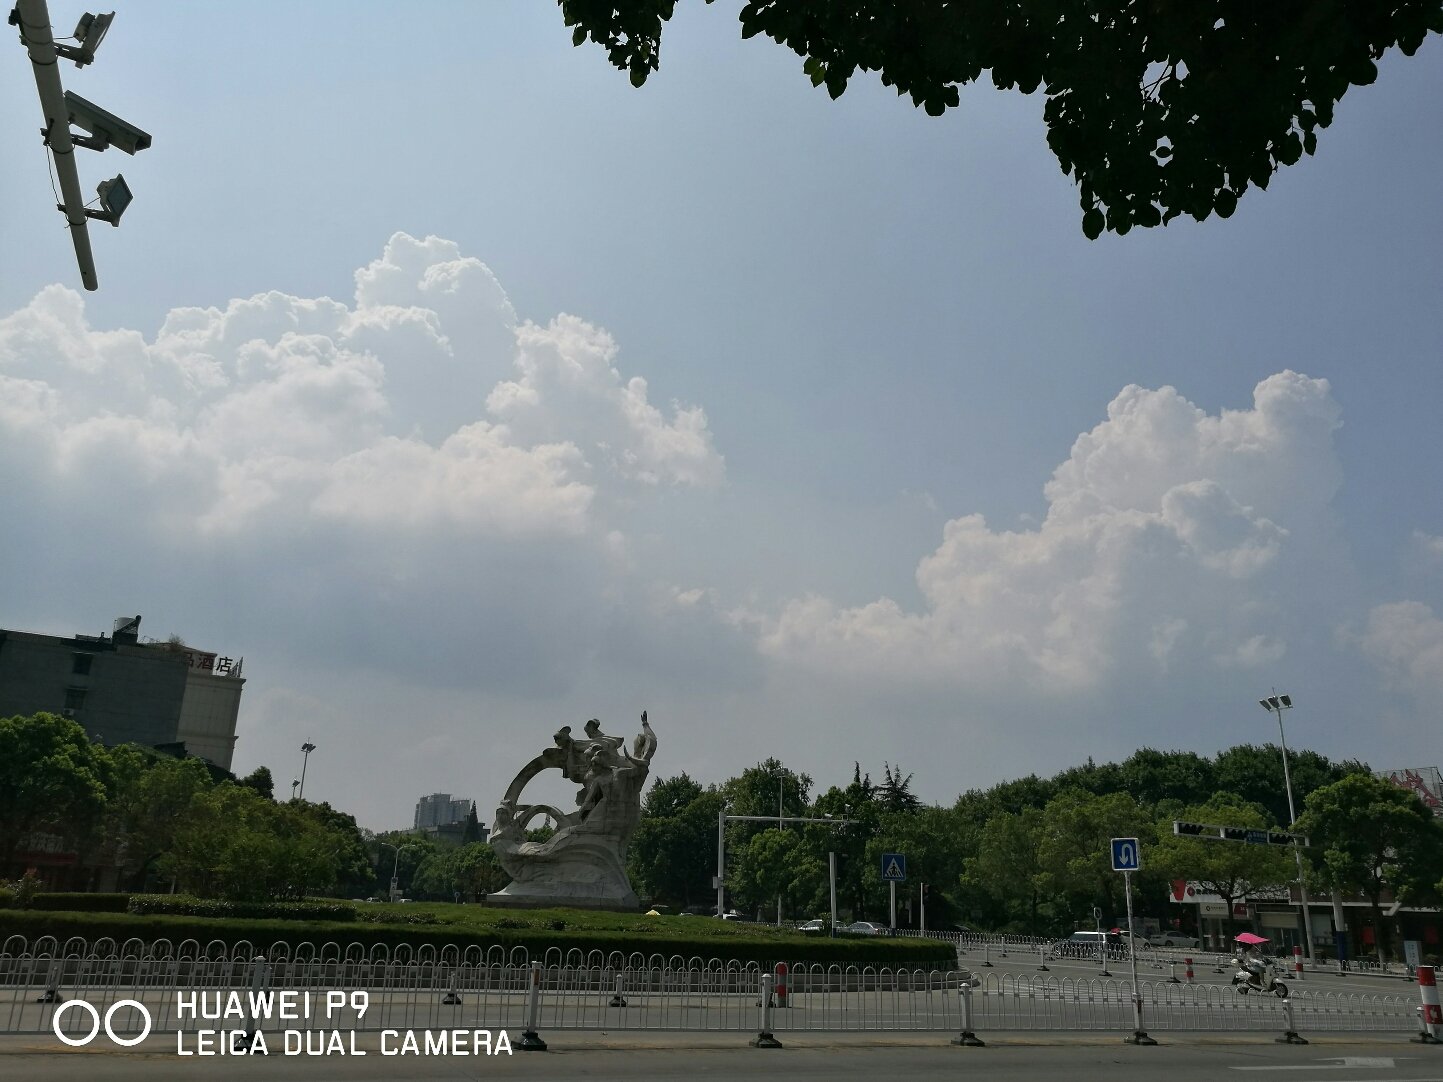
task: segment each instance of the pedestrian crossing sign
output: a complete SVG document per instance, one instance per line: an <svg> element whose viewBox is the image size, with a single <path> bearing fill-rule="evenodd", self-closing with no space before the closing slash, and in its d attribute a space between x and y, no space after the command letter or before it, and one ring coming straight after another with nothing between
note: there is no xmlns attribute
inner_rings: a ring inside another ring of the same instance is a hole
<svg viewBox="0 0 1443 1082"><path fill-rule="evenodd" d="M881 863L881 877L884 882L906 882L906 859L905 854L897 853L883 853Z"/></svg>

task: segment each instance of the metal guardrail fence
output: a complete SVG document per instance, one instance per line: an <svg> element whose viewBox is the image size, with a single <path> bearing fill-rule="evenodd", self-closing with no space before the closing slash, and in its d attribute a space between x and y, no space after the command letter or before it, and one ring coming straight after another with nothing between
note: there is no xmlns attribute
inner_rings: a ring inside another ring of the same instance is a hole
<svg viewBox="0 0 1443 1082"><path fill-rule="evenodd" d="M43 939L31 944L15 936L0 949L0 1034L50 1032L56 1007L67 999L84 999L102 1013L125 998L145 1005L158 1032L191 1032L204 1029L314 1030L515 1029L756 1031L764 995L771 1008L763 1031L1133 1030L1133 985L1120 979L797 964L775 974L756 965L709 959L551 949L535 959L522 948L365 947L359 944L273 945L263 953L250 944L153 943ZM1290 1000L1239 996L1229 988L1143 980L1138 985L1145 1025L1150 1030L1351 1031L1409 1032L1418 1030L1416 1003L1410 996L1294 991ZM138 1015L126 1007L113 1019L119 1031L139 1032ZM77 1010L64 1017L63 1029L85 1031L90 1020ZM364 992L364 1010L355 999L331 1004L327 991Z"/></svg>

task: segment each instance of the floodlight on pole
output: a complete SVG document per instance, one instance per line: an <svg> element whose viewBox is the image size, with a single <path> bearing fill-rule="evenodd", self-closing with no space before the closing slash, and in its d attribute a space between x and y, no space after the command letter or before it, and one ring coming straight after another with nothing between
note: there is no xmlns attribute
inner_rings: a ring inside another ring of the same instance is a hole
<svg viewBox="0 0 1443 1082"><path fill-rule="evenodd" d="M317 748L315 744L308 741L301 746L303 753L303 768L299 782L299 796L303 801L304 793L304 786L309 754Z"/></svg>
<svg viewBox="0 0 1443 1082"><path fill-rule="evenodd" d="M1283 711L1293 707L1290 695L1277 693L1274 689L1274 694L1259 700L1260 705L1269 712L1276 715L1278 721L1287 800L1290 819L1289 826L1290 832L1297 818L1290 776L1290 770L1283 721ZM1314 961L1308 896L1305 883L1300 849L1295 838L1293 846L1298 875L1302 917L1304 947L1310 964Z"/></svg>

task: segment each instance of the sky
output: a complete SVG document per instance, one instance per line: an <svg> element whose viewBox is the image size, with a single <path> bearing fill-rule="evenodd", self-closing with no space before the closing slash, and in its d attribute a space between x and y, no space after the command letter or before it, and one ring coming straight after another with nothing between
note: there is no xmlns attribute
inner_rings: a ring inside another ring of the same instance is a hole
<svg viewBox="0 0 1443 1082"><path fill-rule="evenodd" d="M1201 752L1278 740L1277 722L1256 704L1274 688L1292 694L1287 743L1383 768L1439 765L1443 668L1442 319L1443 44L1435 34L1412 59L1390 53L1375 85L1349 90L1316 153L1244 197L1232 218L1084 239L1075 189L1046 148L1041 98L974 85L946 117L930 118L865 74L837 102L812 87L789 50L738 36L737 2L683 4L663 37L661 70L638 90L592 45L575 48L554 4L190 3L125 0L93 66L61 69L65 85L153 135L142 155L79 153L83 188L122 171L136 196L120 227L91 226L100 291L83 292L48 171L30 62L13 39L0 72L0 627L62 635L108 632L116 616L143 614L142 633L245 659L235 771L268 765L283 793L312 741L305 791L378 829L407 826L423 793L475 799L486 822L510 780L563 723L633 735L645 709L660 741L652 772L718 782L773 755L824 788L897 765L925 801L1150 747ZM526 797L569 806L570 786L543 775ZM62 34L83 10L49 0Z"/></svg>

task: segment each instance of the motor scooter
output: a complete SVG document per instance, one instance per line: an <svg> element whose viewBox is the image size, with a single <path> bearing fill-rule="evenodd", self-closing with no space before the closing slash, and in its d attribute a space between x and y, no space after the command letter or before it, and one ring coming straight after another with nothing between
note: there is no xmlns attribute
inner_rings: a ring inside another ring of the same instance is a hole
<svg viewBox="0 0 1443 1082"><path fill-rule="evenodd" d="M1241 994L1247 994L1251 991L1261 994L1272 994L1280 998L1287 998L1289 994L1288 983L1278 976L1277 967L1271 962L1263 959L1239 957L1234 959L1235 970L1231 980L1232 986Z"/></svg>

